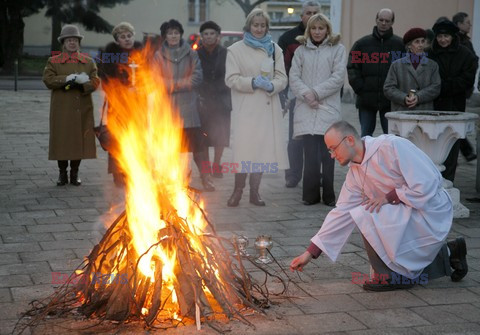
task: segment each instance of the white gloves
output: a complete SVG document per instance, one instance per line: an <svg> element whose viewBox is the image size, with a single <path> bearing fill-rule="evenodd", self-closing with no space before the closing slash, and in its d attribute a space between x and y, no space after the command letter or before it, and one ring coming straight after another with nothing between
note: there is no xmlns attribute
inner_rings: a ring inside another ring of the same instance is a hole
<svg viewBox="0 0 480 335"><path fill-rule="evenodd" d="M66 82L68 82L72 80L76 79L76 74L71 74L66 77Z"/></svg>
<svg viewBox="0 0 480 335"><path fill-rule="evenodd" d="M90 81L89 76L84 72L81 73L76 75L75 82L79 84L83 84L89 81Z"/></svg>

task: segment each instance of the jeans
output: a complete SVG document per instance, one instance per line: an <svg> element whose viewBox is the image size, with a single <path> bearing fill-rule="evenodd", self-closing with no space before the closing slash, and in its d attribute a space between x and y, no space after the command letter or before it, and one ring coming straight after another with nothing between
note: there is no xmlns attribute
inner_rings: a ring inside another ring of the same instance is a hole
<svg viewBox="0 0 480 335"><path fill-rule="evenodd" d="M361 136L368 136L366 135L372 136L373 133L376 127L376 117L377 111L363 108L359 108L359 118L361 126ZM386 112L390 112L390 109L384 109L379 111L380 113L380 120L383 133L388 134L388 121L385 116Z"/></svg>

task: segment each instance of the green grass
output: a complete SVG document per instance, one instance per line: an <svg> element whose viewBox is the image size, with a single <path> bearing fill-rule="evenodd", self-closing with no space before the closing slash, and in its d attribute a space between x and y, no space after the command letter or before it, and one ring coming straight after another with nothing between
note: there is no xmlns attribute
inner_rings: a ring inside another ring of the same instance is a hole
<svg viewBox="0 0 480 335"><path fill-rule="evenodd" d="M24 55L19 62L19 74L24 75L42 75L49 56L38 56Z"/></svg>

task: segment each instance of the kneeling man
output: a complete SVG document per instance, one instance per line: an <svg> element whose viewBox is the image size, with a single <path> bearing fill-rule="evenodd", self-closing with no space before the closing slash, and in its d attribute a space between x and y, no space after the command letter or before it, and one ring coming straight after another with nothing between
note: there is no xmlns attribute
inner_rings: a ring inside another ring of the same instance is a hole
<svg viewBox="0 0 480 335"><path fill-rule="evenodd" d="M370 280L363 285L365 290L382 291L411 288L421 278L430 280L444 276L450 276L453 281L459 281L468 273L465 238L459 238L447 243L446 238L452 225L453 209L450 197L442 186L442 176L434 164L427 155L408 140L394 135L382 135L375 138L368 136L361 138L353 126L343 120L333 124L325 133L325 141L330 153L342 166L349 165L349 169L336 206L327 216L319 232L311 239L311 243L307 250L292 261L290 267L292 271L301 270L313 258L317 258L323 251L332 261L336 260L353 229L357 226L362 235L375 280Z"/></svg>

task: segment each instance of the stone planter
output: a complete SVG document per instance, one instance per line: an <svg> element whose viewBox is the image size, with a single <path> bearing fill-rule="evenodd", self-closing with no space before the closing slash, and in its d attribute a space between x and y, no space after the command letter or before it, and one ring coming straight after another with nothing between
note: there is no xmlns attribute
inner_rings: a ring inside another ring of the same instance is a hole
<svg viewBox="0 0 480 335"><path fill-rule="evenodd" d="M456 112L426 111L400 111L385 114L389 125L389 133L401 136L408 139L428 155L436 165L441 172L445 169L443 163L456 140L462 138L475 131L475 125L478 115L472 113ZM460 191L456 189L450 181L444 179L444 187L449 193L453 201L454 207L454 218L469 217L469 210L460 203Z"/></svg>

